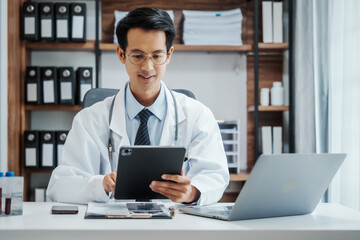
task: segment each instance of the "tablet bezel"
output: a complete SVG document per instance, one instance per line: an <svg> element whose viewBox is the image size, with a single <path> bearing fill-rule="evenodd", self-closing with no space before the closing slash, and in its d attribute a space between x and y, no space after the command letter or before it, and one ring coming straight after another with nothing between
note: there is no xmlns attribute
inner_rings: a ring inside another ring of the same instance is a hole
<svg viewBox="0 0 360 240"><path fill-rule="evenodd" d="M152 180L161 180L161 174L176 174L180 175L185 156L186 149L184 147L166 146L124 146L120 148L118 159L117 176L115 190L115 199L134 199L138 200L161 199L166 199L167 197L152 191L149 186Z"/></svg>

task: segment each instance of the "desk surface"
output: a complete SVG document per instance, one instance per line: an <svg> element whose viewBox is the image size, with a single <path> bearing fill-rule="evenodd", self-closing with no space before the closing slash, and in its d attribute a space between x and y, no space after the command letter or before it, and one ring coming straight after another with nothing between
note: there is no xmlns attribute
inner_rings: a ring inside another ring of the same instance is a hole
<svg viewBox="0 0 360 240"><path fill-rule="evenodd" d="M0 217L0 239L84 239L88 240L109 238L122 239L164 239L220 239L224 240L245 238L250 239L339 239L360 239L360 212L336 204L319 204L313 214L297 216L237 221L230 222L182 214L177 212L173 219L113 219L84 219L86 205L80 205L78 215L51 215L51 206L58 203L35 203L25 202L23 216Z"/></svg>

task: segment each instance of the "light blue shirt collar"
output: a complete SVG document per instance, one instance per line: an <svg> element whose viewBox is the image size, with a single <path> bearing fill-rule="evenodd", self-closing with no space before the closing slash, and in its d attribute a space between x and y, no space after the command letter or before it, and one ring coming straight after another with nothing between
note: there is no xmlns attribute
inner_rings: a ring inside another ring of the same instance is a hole
<svg viewBox="0 0 360 240"><path fill-rule="evenodd" d="M131 91L128 83L126 86L125 103L126 113L127 113L130 120L132 120L137 116L139 112L145 108L145 107L138 102L134 96ZM166 97L164 87L162 83L161 84L161 88L160 93L155 101L148 109L161 121L165 118L166 112L166 101Z"/></svg>

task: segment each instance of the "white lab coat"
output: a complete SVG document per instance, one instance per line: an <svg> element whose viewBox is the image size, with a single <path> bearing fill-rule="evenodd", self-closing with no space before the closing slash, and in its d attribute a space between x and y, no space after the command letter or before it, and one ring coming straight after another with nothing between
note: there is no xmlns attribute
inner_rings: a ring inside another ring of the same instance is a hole
<svg viewBox="0 0 360 240"><path fill-rule="evenodd" d="M110 200L103 187L103 181L104 175L112 173L108 155L109 119L110 106L114 97L110 97L82 110L74 117L73 124L63 149L61 164L53 172L47 190L47 196L49 200L54 201L86 204L91 201L105 202ZM218 202L229 182L229 175L227 162L218 125L211 111L201 103L182 94L174 92L178 107L178 116L179 122L178 127L179 137L178 146L185 146L189 160L184 163L185 174L191 178L192 185L196 187L201 193L199 204L203 205ZM130 146L126 129L124 91L120 90L116 97L110 127L113 132L113 141L115 148L114 156L118 156L120 146ZM167 87L165 88L168 107L162 134L159 145L173 145L175 141L175 110L173 100ZM114 163L116 171L117 163Z"/></svg>

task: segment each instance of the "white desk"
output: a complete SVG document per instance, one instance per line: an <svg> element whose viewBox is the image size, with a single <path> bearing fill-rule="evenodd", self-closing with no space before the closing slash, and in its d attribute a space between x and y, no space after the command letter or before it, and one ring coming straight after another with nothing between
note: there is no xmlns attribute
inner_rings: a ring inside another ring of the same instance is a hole
<svg viewBox="0 0 360 240"><path fill-rule="evenodd" d="M194 239L219 240L242 239L246 240L255 239L334 239L338 240L353 239L360 240L360 212L349 209L339 205L327 204L320 204L313 214L299 216L237 221L230 222L193 216L177 213L172 220L166 219L157 220L141 219L121 219L107 220L84 219L86 205L79 205L79 215L50 215L51 207L54 203L24 203L24 211L22 216L0 217L0 239L63 239L91 240L110 239L130 239L183 240Z"/></svg>

